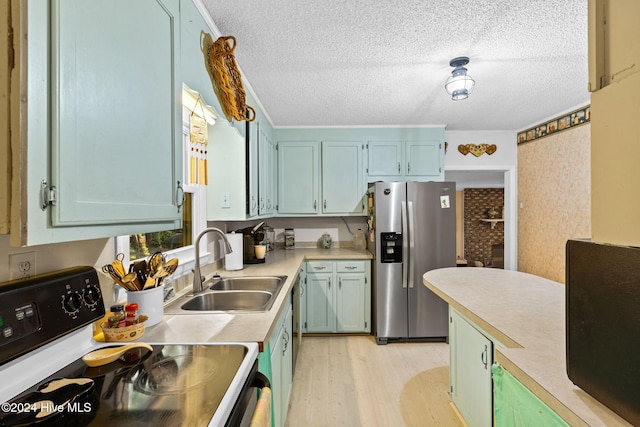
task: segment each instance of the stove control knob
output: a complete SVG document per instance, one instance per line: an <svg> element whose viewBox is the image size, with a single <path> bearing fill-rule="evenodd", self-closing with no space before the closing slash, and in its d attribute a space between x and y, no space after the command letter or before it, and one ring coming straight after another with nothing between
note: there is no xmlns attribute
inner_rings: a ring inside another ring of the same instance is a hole
<svg viewBox="0 0 640 427"><path fill-rule="evenodd" d="M78 292L74 292L63 296L62 302L63 308L67 313L72 314L78 311L82 304L82 298Z"/></svg>
<svg viewBox="0 0 640 427"><path fill-rule="evenodd" d="M101 296L100 290L97 286L92 284L86 287L83 292L83 298L85 303L89 306L96 304L100 300Z"/></svg>

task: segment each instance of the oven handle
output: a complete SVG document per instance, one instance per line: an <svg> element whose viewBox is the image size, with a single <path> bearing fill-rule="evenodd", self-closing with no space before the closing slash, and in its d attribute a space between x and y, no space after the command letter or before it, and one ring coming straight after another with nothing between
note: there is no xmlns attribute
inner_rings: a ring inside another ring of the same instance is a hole
<svg viewBox="0 0 640 427"><path fill-rule="evenodd" d="M259 390L265 387L271 387L269 379L257 369L258 361L256 360L237 400L225 425L226 427L239 426L245 423L248 418L250 420L252 414L250 413L257 402L252 400L252 396L256 396L252 391L253 387Z"/></svg>
<svg viewBox="0 0 640 427"><path fill-rule="evenodd" d="M252 383L252 387L262 388L267 387L271 387L269 379L262 373L258 371L256 373Z"/></svg>

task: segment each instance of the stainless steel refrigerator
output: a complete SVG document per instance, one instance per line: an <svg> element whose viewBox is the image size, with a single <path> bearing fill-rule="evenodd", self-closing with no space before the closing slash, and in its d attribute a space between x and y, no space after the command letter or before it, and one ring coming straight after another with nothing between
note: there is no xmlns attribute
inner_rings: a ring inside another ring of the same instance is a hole
<svg viewBox="0 0 640 427"><path fill-rule="evenodd" d="M444 301L423 285L422 279L423 273L436 268L456 266L456 247L455 182L377 182L369 185L370 219L370 233L375 247L374 258L374 326L377 344L385 344L390 341L445 341L448 336L448 307Z"/></svg>

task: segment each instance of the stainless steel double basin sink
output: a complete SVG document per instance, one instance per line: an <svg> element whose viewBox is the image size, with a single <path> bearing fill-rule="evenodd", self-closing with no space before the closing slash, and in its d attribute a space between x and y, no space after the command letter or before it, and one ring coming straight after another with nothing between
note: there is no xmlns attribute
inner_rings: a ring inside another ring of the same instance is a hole
<svg viewBox="0 0 640 427"><path fill-rule="evenodd" d="M233 312L265 312L271 308L279 292L288 276L249 276L221 278L215 276L203 283L206 290L196 295L188 294L177 298L165 308L165 314L183 314Z"/></svg>

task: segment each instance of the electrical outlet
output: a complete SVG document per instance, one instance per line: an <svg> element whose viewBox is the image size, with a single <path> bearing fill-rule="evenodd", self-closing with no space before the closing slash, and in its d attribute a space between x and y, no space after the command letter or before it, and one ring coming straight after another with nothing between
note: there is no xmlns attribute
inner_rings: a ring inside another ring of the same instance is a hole
<svg viewBox="0 0 640 427"><path fill-rule="evenodd" d="M9 280L27 278L36 274L36 252L32 251L30 252L18 253L9 255Z"/></svg>

